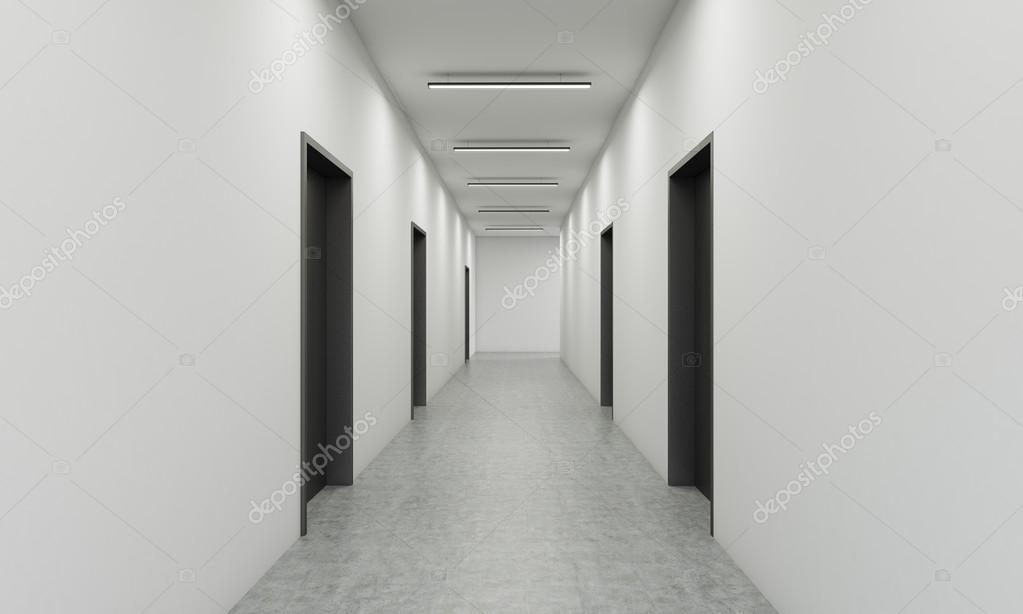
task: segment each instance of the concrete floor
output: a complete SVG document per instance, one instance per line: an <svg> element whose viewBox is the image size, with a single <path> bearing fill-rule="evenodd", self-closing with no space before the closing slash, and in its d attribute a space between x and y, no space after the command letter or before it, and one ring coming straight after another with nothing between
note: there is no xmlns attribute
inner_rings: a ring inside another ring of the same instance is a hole
<svg viewBox="0 0 1023 614"><path fill-rule="evenodd" d="M642 612L767 614L775 611L708 533L709 504L697 490L668 487L556 356L477 354L385 449L358 478L355 486L324 489L309 505L309 534L291 547L232 611L238 614L357 612L552 612Z"/></svg>

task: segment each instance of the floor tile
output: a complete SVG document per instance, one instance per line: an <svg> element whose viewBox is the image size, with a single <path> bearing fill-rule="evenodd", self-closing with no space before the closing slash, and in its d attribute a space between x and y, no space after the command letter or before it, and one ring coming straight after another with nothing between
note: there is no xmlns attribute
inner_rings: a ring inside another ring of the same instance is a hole
<svg viewBox="0 0 1023 614"><path fill-rule="evenodd" d="M292 546L232 611L236 613L460 612L597 613L693 612L703 614L768 614L775 611L709 533L709 503L695 488L669 488L556 355L477 354L359 476L354 487L326 487L309 505L309 534Z"/></svg>

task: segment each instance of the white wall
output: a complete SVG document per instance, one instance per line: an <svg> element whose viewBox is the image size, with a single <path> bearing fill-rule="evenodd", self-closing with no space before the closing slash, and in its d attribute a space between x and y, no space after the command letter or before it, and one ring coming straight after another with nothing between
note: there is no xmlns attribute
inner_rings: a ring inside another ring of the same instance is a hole
<svg viewBox="0 0 1023 614"><path fill-rule="evenodd" d="M480 352L558 352L560 347L561 307L562 280L560 267L551 260L556 254L560 243L558 237L489 237L477 239L477 322L476 343Z"/></svg>
<svg viewBox="0 0 1023 614"><path fill-rule="evenodd" d="M1013 612L1023 600L1018 553L1023 545L1023 393L1018 382L1023 363L1023 309L1003 310L1004 289L1023 286L1023 176L1017 171L1023 127L1023 5L1005 0L965 6L951 2L874 2L855 11L855 17L763 94L753 93L754 72L772 66L800 43L801 33L822 23L821 11L838 12L841 1L682 0L668 24L633 101L621 114L611 138L571 213L563 232L579 231L620 197L633 205L615 224L615 418L662 476L666 475L666 210L669 168L711 130L715 135L716 536L781 613L962 612ZM562 356L595 397L599 390L599 244L594 241L565 269ZM766 523L753 522L754 507L787 486L812 459L873 411L884 422ZM952 582L935 581L937 570L946 570Z"/></svg>
<svg viewBox="0 0 1023 614"><path fill-rule="evenodd" d="M410 220L429 233L429 393L434 394L461 364L464 265L474 266L474 240L383 86L348 21L258 94L249 92L250 70L268 65L335 4L306 0L283 3L220 0L50 3L1 1L0 76L0 284L9 287L46 258L43 250L59 245L67 228L81 229L94 211L117 199L125 205L73 257L39 274L33 294L0 312L0 372L4 393L0 420L0 601L9 612L140 612L216 612L233 604L298 536L298 497L256 526L248 521L251 500L261 501L288 480L299 462L299 133L305 130L353 170L356 214L355 415L372 410L378 422L355 446L355 468L360 472L409 419L409 365Z"/></svg>

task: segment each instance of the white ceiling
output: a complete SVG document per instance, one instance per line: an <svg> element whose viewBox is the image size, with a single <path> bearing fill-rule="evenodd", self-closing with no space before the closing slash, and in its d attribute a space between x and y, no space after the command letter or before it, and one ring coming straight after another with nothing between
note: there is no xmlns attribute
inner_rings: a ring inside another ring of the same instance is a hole
<svg viewBox="0 0 1023 614"><path fill-rule="evenodd" d="M482 230L488 224L543 224L546 234L555 235L606 138L616 116L639 75L676 0L367 0L352 17L380 71L404 108L423 144L477 235L502 235ZM585 90L428 90L427 81L501 80L592 80L593 88ZM452 153L452 145L530 144L571 145L571 153ZM559 188L469 188L467 180L559 180ZM551 214L478 214L479 207L510 206L550 207Z"/></svg>

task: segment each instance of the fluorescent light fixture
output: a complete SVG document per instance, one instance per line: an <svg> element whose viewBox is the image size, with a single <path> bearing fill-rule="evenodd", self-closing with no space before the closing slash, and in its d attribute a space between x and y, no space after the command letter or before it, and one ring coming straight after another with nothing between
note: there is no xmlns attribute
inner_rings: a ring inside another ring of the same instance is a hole
<svg viewBox="0 0 1023 614"><path fill-rule="evenodd" d="M558 187L560 183L556 182L480 182L467 182L467 187Z"/></svg>
<svg viewBox="0 0 1023 614"><path fill-rule="evenodd" d="M545 229L541 226L486 226L484 231L515 231L513 232L521 231L525 232L536 231L542 231Z"/></svg>
<svg viewBox="0 0 1023 614"><path fill-rule="evenodd" d="M456 146L451 149L456 152L473 152L496 153L535 153L558 152L571 152L571 146Z"/></svg>
<svg viewBox="0 0 1023 614"><path fill-rule="evenodd" d="M428 82L429 89L588 89L592 87L592 82L571 82L557 81L537 82L515 81L502 82L486 81L463 81L461 82Z"/></svg>
<svg viewBox="0 0 1023 614"><path fill-rule="evenodd" d="M547 208L519 207L490 207L484 208L477 209L478 213L550 213L551 209Z"/></svg>

